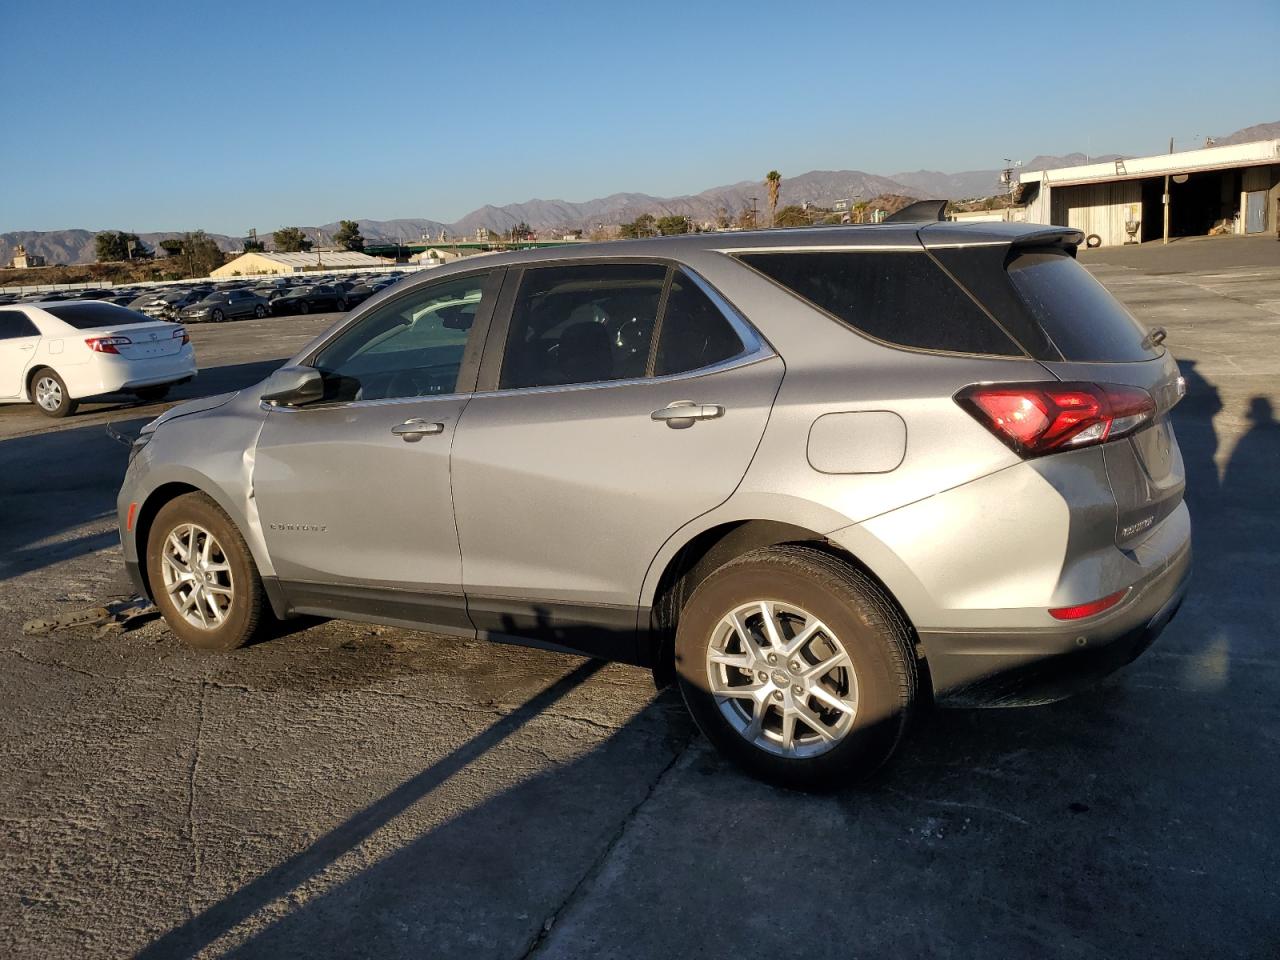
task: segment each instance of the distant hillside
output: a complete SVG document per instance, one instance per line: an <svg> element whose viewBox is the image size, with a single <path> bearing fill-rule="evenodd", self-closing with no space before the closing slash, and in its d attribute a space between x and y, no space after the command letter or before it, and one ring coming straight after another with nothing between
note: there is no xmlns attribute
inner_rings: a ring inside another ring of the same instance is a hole
<svg viewBox="0 0 1280 960"><path fill-rule="evenodd" d="M523 221L542 234L577 229L589 232L600 225L610 226L630 221L642 214L686 216L701 222L714 221L722 210L732 217L755 204L762 213L767 210L767 188L759 181L744 181L682 196L660 197L639 193L620 193L581 202L535 199L520 203L482 206L452 224L429 219L358 220L365 239L380 242L411 242L446 231L450 237L469 237L479 229L504 232ZM947 173L927 170L900 173L886 177L855 170L813 171L783 178L779 206L806 202L829 208L840 200L868 200L884 196L962 199L1000 194L999 169ZM50 263L86 263L94 260L93 231L79 229L37 232L27 231L0 234L0 266L7 262L20 242L29 252L45 256ZM1061 156L1040 155L1024 162L1023 169L1038 170L1117 159L1119 155L1073 153ZM1220 145L1280 137L1280 122L1257 124L1216 140ZM301 229L314 241L325 244L339 225L333 223ZM213 234L222 249L232 252L241 249L241 239ZM145 233L142 240L152 245L173 233Z"/></svg>

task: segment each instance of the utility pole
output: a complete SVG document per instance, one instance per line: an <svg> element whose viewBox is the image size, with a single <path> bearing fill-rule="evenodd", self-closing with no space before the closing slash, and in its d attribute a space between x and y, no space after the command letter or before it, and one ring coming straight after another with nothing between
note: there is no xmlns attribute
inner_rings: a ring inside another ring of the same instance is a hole
<svg viewBox="0 0 1280 960"><path fill-rule="evenodd" d="M752 229L756 229L758 224L757 215L757 207L758 197L751 197L752 213L751 223Z"/></svg>

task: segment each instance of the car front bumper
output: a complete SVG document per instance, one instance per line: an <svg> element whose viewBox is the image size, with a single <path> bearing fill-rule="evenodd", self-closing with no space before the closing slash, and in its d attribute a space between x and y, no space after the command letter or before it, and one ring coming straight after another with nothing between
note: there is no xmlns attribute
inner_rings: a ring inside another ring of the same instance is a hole
<svg viewBox="0 0 1280 960"><path fill-rule="evenodd" d="M1151 645L1176 614L1184 598L1191 574L1191 552L1189 543L1150 579L1134 586L1129 596L1114 610L1098 617L1037 630L992 630L961 632L921 631L920 639L936 701L947 706L1006 706L1054 702L1084 689L1136 659Z"/></svg>

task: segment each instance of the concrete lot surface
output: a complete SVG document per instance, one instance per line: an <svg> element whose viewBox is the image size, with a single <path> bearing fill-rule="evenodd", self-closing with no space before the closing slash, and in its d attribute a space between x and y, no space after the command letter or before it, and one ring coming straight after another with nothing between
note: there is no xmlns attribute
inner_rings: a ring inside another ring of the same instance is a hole
<svg viewBox="0 0 1280 960"><path fill-rule="evenodd" d="M1280 424L1280 260L1167 273L1158 250L1135 264L1086 255L1090 268L1146 321L1164 325L1192 389L1176 413L1195 525L1196 573L1191 595L1174 623L1145 657L1092 692L1047 708L939 713L922 721L894 766L867 787L832 796L802 796L759 785L729 768L696 733L672 692L656 694L646 672L541 652L348 623L295 623L288 634L231 655L198 655L180 646L159 621L95 640L91 630L24 636L23 620L84 607L113 591L119 564L111 510L126 451L103 436L102 419L138 424L156 410L107 405L51 427L27 407L0 410L0 786L0 955L7 957L225 956L612 957L1263 957L1280 955L1280 664L1275 653L1280 611ZM195 327L203 374L187 395L249 382L324 325L321 317Z"/></svg>

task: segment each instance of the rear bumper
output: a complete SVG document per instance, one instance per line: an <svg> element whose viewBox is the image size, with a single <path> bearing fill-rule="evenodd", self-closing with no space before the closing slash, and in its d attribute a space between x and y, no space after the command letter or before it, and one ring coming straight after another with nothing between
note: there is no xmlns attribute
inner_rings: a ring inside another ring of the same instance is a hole
<svg viewBox="0 0 1280 960"><path fill-rule="evenodd" d="M194 352L189 344L171 356L140 359L111 359L84 366L74 372L68 371L68 387L76 398L186 381L196 376L198 372Z"/></svg>
<svg viewBox="0 0 1280 960"><path fill-rule="evenodd" d="M1153 643L1179 609L1190 579L1191 555L1189 543L1158 574L1135 586L1132 594L1119 607L1104 616L1048 629L1026 630L992 630L957 633L941 631L919 633L936 701L947 706L996 706L1044 703L1059 700L1093 684L1136 659Z"/></svg>

